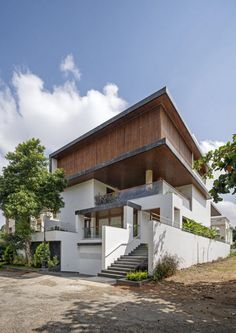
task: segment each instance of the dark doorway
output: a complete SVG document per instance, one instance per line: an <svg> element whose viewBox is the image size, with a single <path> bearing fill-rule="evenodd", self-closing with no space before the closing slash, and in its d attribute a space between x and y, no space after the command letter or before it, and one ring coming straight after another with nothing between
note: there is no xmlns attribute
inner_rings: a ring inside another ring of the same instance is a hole
<svg viewBox="0 0 236 333"><path fill-rule="evenodd" d="M51 260L54 256L58 256L57 257L59 261L60 269L61 271L61 242L59 241L49 241L49 247L51 256ZM41 242L32 242L31 245L31 252L33 256L36 250L36 249Z"/></svg>

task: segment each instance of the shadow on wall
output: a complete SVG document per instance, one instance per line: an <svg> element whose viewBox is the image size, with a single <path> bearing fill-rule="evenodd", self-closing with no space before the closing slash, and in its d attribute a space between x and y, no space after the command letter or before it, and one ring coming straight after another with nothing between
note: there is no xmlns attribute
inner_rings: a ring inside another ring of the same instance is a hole
<svg viewBox="0 0 236 333"><path fill-rule="evenodd" d="M114 288L111 294L98 291L98 295L90 294L86 300L77 301L72 304L71 309L67 310L58 321L50 321L32 331L37 332L60 333L71 332L100 332L104 333L117 332L164 332L171 333L176 331L185 333L194 332L232 332L236 324L236 317L232 314L235 309L236 295L236 284L231 282L223 283L198 283L191 285L186 285L182 283L171 282L166 281L158 284L151 284L140 290L128 289L124 290ZM225 291L231 290L230 295L225 296ZM222 291L220 295L215 294L218 289ZM227 300L227 307L223 306Z"/></svg>
<svg viewBox="0 0 236 333"><path fill-rule="evenodd" d="M166 231L165 229L158 237L158 241L155 241L154 243L153 256L159 258L163 253L164 242L166 235ZM156 222L154 229L154 235L156 236L158 233L158 226L159 226Z"/></svg>

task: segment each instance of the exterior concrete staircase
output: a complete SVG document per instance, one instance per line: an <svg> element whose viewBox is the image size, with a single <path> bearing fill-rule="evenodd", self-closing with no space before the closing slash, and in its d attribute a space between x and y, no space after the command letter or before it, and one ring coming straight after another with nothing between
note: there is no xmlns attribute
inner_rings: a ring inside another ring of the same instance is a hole
<svg viewBox="0 0 236 333"><path fill-rule="evenodd" d="M112 264L106 269L102 270L98 275L99 276L111 278L116 279L124 278L128 272L130 272L138 270L147 270L148 266L148 249L147 244L140 244L137 248L127 255L123 255Z"/></svg>

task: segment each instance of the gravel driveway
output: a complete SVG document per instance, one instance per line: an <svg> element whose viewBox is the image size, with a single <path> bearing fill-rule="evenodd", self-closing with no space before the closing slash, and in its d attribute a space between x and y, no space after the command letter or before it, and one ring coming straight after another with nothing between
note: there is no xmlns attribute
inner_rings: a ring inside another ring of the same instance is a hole
<svg viewBox="0 0 236 333"><path fill-rule="evenodd" d="M97 283L76 278L68 278L57 276L41 275L37 273L15 272L0 270L0 333L55 332L102 332L106 333L125 332L208 332L236 332L236 275L234 280L230 279L210 283L205 281L195 283L192 279L190 284L182 283L183 273L173 279L157 284L151 284L139 289L112 286L107 284Z"/></svg>

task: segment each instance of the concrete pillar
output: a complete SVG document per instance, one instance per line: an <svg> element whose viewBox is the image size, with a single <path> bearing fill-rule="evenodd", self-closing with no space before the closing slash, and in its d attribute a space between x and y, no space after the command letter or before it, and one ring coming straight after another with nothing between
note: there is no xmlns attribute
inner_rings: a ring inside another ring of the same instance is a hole
<svg viewBox="0 0 236 333"><path fill-rule="evenodd" d="M145 178L145 182L146 186L148 184L152 184L153 182L153 170L149 170L151 169L147 170L146 171Z"/></svg>
<svg viewBox="0 0 236 333"><path fill-rule="evenodd" d="M153 171L151 170L146 170L145 177L146 190L149 191L147 190L152 190L153 188Z"/></svg>
<svg viewBox="0 0 236 333"><path fill-rule="evenodd" d="M129 230L129 241L133 239L133 208L128 206L124 206L123 215L123 220L124 228Z"/></svg>
<svg viewBox="0 0 236 333"><path fill-rule="evenodd" d="M84 235L84 217L81 215L76 215L75 218L75 229L78 234L79 238L78 236L79 239L83 239Z"/></svg>

